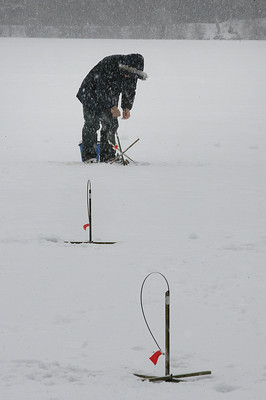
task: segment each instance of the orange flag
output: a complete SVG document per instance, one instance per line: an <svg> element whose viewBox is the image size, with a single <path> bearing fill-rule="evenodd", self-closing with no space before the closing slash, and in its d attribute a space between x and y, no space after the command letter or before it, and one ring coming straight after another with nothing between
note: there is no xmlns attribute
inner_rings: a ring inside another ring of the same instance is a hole
<svg viewBox="0 0 266 400"><path fill-rule="evenodd" d="M154 364L155 366L157 363L158 359L160 355L162 355L161 351L159 350L157 351L149 358Z"/></svg>

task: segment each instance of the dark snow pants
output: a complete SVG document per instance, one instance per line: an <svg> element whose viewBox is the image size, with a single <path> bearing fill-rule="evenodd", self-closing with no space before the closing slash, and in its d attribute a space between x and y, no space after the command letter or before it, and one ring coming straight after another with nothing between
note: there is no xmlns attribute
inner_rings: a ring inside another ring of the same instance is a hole
<svg viewBox="0 0 266 400"><path fill-rule="evenodd" d="M84 119L85 123L82 132L82 157L83 161L96 157L97 132L101 127L100 136L100 161L107 161L115 157L115 151L109 143L108 140L115 145L115 134L118 128L118 119L113 117L111 112L109 109L99 112L90 109L83 105L83 111Z"/></svg>

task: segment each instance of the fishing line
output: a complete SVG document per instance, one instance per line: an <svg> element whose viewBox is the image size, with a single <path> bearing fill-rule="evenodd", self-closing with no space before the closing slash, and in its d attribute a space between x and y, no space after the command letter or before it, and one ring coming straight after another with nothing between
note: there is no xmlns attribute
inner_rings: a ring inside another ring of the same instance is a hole
<svg viewBox="0 0 266 400"><path fill-rule="evenodd" d="M140 303L143 317L146 325L152 337L158 348L161 352L163 355L163 353L158 343L155 338L148 323L144 310L143 303L143 291L144 285L148 277L152 275L153 274L157 274L161 275L164 279L167 285L168 291L170 291L169 283L168 282L166 278L162 273L158 272L152 272L146 276L142 284L140 294Z"/></svg>

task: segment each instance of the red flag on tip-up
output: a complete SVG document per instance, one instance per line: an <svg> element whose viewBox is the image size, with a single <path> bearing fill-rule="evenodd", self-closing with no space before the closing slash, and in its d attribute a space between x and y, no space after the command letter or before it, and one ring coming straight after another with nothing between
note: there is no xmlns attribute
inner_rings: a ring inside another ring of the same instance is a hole
<svg viewBox="0 0 266 400"><path fill-rule="evenodd" d="M86 230L89 226L88 222L87 224L85 224L84 223L83 228L86 232Z"/></svg>
<svg viewBox="0 0 266 400"><path fill-rule="evenodd" d="M159 350L157 351L149 358L154 364L155 366L157 363L158 359L161 354L162 356L162 352Z"/></svg>

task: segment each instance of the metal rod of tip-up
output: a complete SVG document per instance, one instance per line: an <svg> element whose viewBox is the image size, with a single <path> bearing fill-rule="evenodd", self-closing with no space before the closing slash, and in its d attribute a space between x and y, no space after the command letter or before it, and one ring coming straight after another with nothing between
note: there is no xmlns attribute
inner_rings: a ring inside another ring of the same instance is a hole
<svg viewBox="0 0 266 400"><path fill-rule="evenodd" d="M89 179L87 182L87 209L88 213L89 229L89 242L92 243L92 210L92 203L91 186L91 182Z"/></svg>
<svg viewBox="0 0 266 400"><path fill-rule="evenodd" d="M170 375L170 290L165 291L165 376Z"/></svg>
<svg viewBox="0 0 266 400"><path fill-rule="evenodd" d="M83 225L83 229L86 231L88 230L88 241L65 241L65 243L78 244L114 244L117 242L107 242L93 241L92 226L92 187L91 182L89 179L87 182L87 209L88 219L88 223L87 223Z"/></svg>

